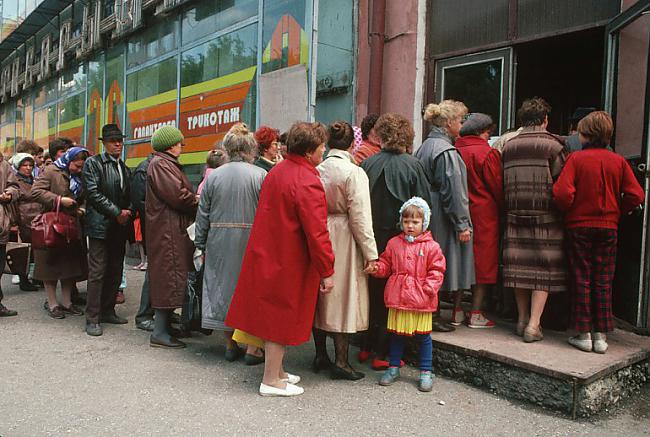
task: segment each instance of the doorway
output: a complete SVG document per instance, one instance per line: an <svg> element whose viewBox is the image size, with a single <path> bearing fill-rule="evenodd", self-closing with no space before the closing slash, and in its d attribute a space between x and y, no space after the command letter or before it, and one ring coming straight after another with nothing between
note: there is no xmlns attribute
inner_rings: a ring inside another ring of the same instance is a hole
<svg viewBox="0 0 650 437"><path fill-rule="evenodd" d="M529 42L516 46L515 110L520 107L524 100L536 96L544 98L553 108L549 118L549 131L565 136L569 130L569 119L577 107L587 107L602 108L601 93L603 74L604 30L602 27Z"/></svg>

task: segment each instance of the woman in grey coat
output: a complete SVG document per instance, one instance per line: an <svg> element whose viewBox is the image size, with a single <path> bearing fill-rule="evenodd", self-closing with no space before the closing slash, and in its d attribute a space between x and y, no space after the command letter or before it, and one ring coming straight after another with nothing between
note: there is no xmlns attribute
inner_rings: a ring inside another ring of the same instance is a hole
<svg viewBox="0 0 650 437"><path fill-rule="evenodd" d="M430 228L434 238L441 246L447 262L447 268L443 285L441 290L454 292L455 308L459 308L463 290L469 289L475 281L474 262L472 239L472 225L470 217L466 167L460 154L453 145L454 140L458 137L462 123L462 119L467 112L467 108L463 103L445 99L439 104L430 104L425 108L424 119L432 123L433 127L428 137L414 155L421 160L432 186L431 195L431 208L432 212ZM465 319L463 310L453 310L451 325L460 325Z"/></svg>
<svg viewBox="0 0 650 437"><path fill-rule="evenodd" d="M226 349L226 360L233 361L240 357L243 353L232 339L233 330L224 324L238 279L245 250L256 211L261 187L266 171L252 164L257 146L253 135L242 125L237 125L224 136L223 145L230 158L230 162L211 172L202 190L196 219L195 246L205 252L202 311L202 327L223 331L227 342ZM263 362L262 351L249 345L245 358L247 364L257 364Z"/></svg>

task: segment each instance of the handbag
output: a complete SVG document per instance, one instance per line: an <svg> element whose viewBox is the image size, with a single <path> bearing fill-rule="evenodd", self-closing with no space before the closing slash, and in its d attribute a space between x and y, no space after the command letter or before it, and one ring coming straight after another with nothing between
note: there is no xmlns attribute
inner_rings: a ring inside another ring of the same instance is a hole
<svg viewBox="0 0 650 437"><path fill-rule="evenodd" d="M31 222L32 234L32 247L36 249L59 248L67 248L72 244L78 242L81 238L80 230L77 218L67 214L60 212L60 206L61 196L58 196L56 204L56 210L40 214Z"/></svg>
<svg viewBox="0 0 650 437"><path fill-rule="evenodd" d="M31 244L23 242L19 240L18 242L8 242L6 246L6 259L4 269L4 273L19 275L27 275L29 271L30 260L31 256Z"/></svg>

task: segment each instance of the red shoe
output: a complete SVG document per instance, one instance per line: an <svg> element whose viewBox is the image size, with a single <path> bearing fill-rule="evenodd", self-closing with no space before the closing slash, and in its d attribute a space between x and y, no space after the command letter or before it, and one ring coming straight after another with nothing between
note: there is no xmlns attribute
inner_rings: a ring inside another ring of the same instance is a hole
<svg viewBox="0 0 650 437"><path fill-rule="evenodd" d="M116 294L116 298L115 303L117 304L121 304L125 303L125 297L123 292L122 291L118 291Z"/></svg>
<svg viewBox="0 0 650 437"><path fill-rule="evenodd" d="M371 368L374 370L384 370L388 369L389 365L389 362L385 360L382 360L375 358L372 361ZM404 366L404 364L405 364L403 360L400 360L400 368Z"/></svg>
<svg viewBox="0 0 650 437"><path fill-rule="evenodd" d="M370 351L361 350L358 354L358 359L359 363L363 363L370 359L372 355L372 352Z"/></svg>

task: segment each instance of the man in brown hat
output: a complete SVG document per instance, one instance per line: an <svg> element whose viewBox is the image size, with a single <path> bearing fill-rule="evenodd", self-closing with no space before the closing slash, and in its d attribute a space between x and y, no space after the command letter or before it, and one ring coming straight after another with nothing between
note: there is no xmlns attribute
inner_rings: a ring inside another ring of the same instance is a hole
<svg viewBox="0 0 650 437"><path fill-rule="evenodd" d="M116 124L106 124L102 129L103 153L91 157L86 160L82 174L87 193L87 209L85 227L89 240L89 252L86 318L86 331L88 335L95 336L102 335L103 331L100 323L119 324L126 324L127 320L115 314L115 296L121 280L125 251L125 244L130 231L131 219L135 214L130 200L129 170L121 159L124 136Z"/></svg>

